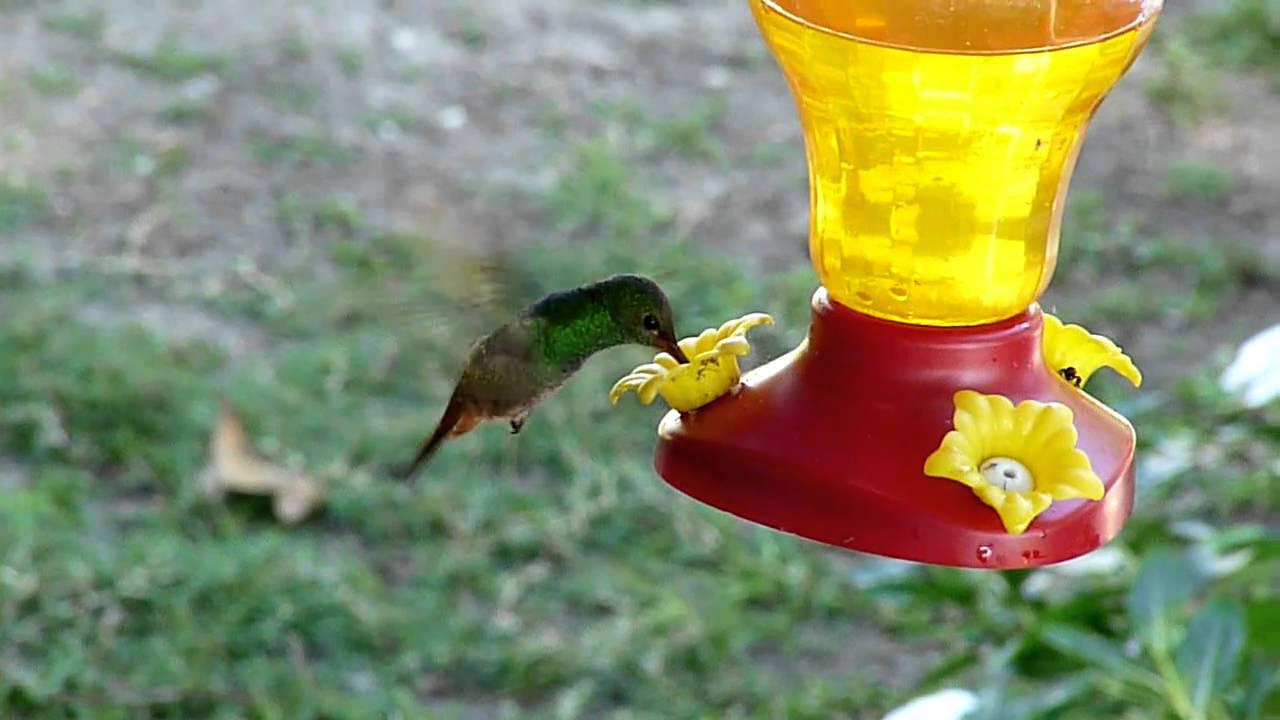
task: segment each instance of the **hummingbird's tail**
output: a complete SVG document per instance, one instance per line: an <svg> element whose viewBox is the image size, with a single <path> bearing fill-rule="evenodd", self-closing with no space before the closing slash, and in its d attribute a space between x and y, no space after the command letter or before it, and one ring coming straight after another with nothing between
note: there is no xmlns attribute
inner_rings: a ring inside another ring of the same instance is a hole
<svg viewBox="0 0 1280 720"><path fill-rule="evenodd" d="M475 426L476 421L455 395L450 400L434 432L424 441L412 463L400 473L400 479L407 481L412 479L430 459L447 438L465 433Z"/></svg>

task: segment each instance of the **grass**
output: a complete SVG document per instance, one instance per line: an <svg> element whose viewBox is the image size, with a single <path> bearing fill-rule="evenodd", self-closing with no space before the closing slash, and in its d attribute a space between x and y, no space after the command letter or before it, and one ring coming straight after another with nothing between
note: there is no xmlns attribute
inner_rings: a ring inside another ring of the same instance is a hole
<svg viewBox="0 0 1280 720"><path fill-rule="evenodd" d="M169 177L179 174L189 164L188 151L183 146L176 146L154 150L141 141L127 138L117 141L112 148L112 165L115 172L122 175L152 176L160 178Z"/></svg>
<svg viewBox="0 0 1280 720"><path fill-rule="evenodd" d="M83 299L109 300L122 289L81 275L52 289L15 271L6 276L8 316L0 335L0 452L23 462L35 479L0 502L0 617L9 631L0 657L0 715L38 719L71 716L93 706L97 717L469 718L491 712L517 718L871 718L911 694L952 684L1004 687L1002 718L1043 718L1047 699L1060 719L1124 716L1259 720L1278 707L1262 691L1280 651L1276 617L1277 539L1237 518L1278 516L1280 497L1264 479L1280 442L1272 414L1243 414L1200 379L1136 395L1104 383L1097 390L1137 422L1147 458L1158 454L1161 438L1194 437L1198 451L1145 493L1118 547L1130 558L1125 570L1072 581L1047 594L1025 591L1029 573L981 573L856 560L731 520L665 489L649 466L657 408L607 405L603 394L617 373L645 355L637 349L610 350L537 412L518 439L489 428L447 447L422 483L408 487L386 479L434 421L466 336L452 328L421 335L371 301L393 287L418 307L457 311L468 283L434 283L450 252L422 238L381 233L350 202L289 196L280 205L282 222L351 239L334 245L334 274L289 278L289 302L266 306L248 295L203 311L260 328L274 338L269 352L237 363L204 341L166 342L144 328L98 329L76 320ZM589 230L597 241L569 244L554 238L510 255L507 272L558 288L625 268L661 276L688 328L704 327L748 308L776 311L780 324L752 344L760 357L775 355L801 339L812 280L808 267L766 277L667 234L665 219L607 142L581 146L543 202L549 222L575 238ZM331 489L328 512L295 530L280 527L255 503L208 504L193 488L211 425L224 398L238 408L263 452L310 467ZM1189 257L1132 238L1094 252L1155 268L1187 263ZM1068 223L1101 234L1110 226L1105 208L1085 202ZM1251 552L1254 561L1218 576L1208 572L1215 558ZM1172 530L1190 517L1211 528L1192 542ZM1064 259L1067 272L1087 272L1089 254ZM908 669L891 677L876 669L889 662ZM1204 675L1195 659L1217 658Z"/></svg>
<svg viewBox="0 0 1280 720"><path fill-rule="evenodd" d="M0 177L0 232L12 232L40 219L45 215L47 208L47 196L44 190L30 183L7 178Z"/></svg>
<svg viewBox="0 0 1280 720"><path fill-rule="evenodd" d="M305 114L314 109L319 100L318 93L300 84L296 81L286 81L267 82L263 93L272 106L279 110L301 114Z"/></svg>
<svg viewBox="0 0 1280 720"><path fill-rule="evenodd" d="M654 229L663 219L661 211L653 206L633 185L633 181L625 159L618 154L608 139L603 137L577 147L571 158L571 162L549 193L546 203L547 211L555 224L571 232L622 238L634 242L642 235Z"/></svg>
<svg viewBox="0 0 1280 720"><path fill-rule="evenodd" d="M138 330L103 332L73 322L74 291L53 299L24 283L16 319L3 331L0 373L23 380L4 389L3 406L34 408L3 423L5 449L35 466L39 482L5 504L4 546L20 580L50 556L79 556L105 540L107 549L42 580L40 594L9 597L8 611L31 619L2 654L10 669L56 664L59 674L7 672L0 688L0 708L30 718L97 701L137 713L208 716L219 703L234 703L258 716L367 717L399 709L417 716L448 707L451 698L501 696L533 709L579 704L585 709L623 704L682 714L766 703L806 717L883 700L883 693L852 667L839 681L785 691L753 654L786 650L797 627L824 634L871 609L820 556L764 532L740 541L737 526L675 499L653 481L645 458L655 411L628 406L612 412L601 395L612 368L597 363L517 446L499 433L483 433L441 457L432 481L414 490L385 481L385 474L429 425L444 388L438 377L424 385L413 368L439 364L449 348L425 356L403 352L372 317L337 330L314 300L333 291L317 287L301 326L286 313L267 321L290 339L272 358L235 369L207 346L168 346ZM202 463L205 432L224 393L245 412L262 445L300 453L334 485L333 511L320 523L291 533L240 509L203 507L186 482ZM732 267L723 265L677 285L705 324L724 297L690 290L715 285L720 293L754 293ZM561 252L537 261L563 281L591 277L622 261L612 255ZM385 267L358 254L344 257L345 281L357 287L394 280ZM55 645L40 641L71 607L88 614ZM391 239L364 252L413 252ZM38 417L66 431L47 439ZM675 595L662 588L664 577L680 578ZM743 571L727 580L723 563Z"/></svg>
<svg viewBox="0 0 1280 720"><path fill-rule="evenodd" d="M1265 720L1280 715L1280 662L1279 417L1276 407L1246 412L1216 389L1217 362L1201 334L1227 321L1244 288L1280 289L1280 275L1246 252L1156 235L1088 191L1073 192L1053 294L1071 318L1124 339L1150 325L1170 326L1203 357L1173 379L1134 391L1103 373L1089 387L1138 427L1140 496L1135 515L1113 547L1123 559L1116 569L1080 578L1039 572L988 573L921 567L840 554L735 521L672 492L654 476L650 460L660 408L606 403L609 384L649 353L633 347L606 352L535 413L519 437L490 427L449 445L417 485L397 484L389 478L435 422L466 344L476 278L450 247L376 225L377 209L311 185L283 183L271 219L294 246L329 248L325 262L289 273L272 292L231 282L223 294L193 300L187 277L130 284L115 276L0 266L0 465L16 464L25 480L0 486L0 718L344 718L871 719L916 694L961 685L996 696L973 720ZM749 365L792 348L804 336L814 276L807 264L770 275L676 235L642 161L715 162L724 156L715 134L727 106L715 99L668 115L627 103L599 107L600 136L562 148L546 193L518 197L541 239L504 257L503 276L524 296L626 270L650 273L668 288L688 332L749 310L769 310L779 323L753 334ZM331 491L326 513L298 527L282 527L254 500L207 501L194 486L222 402L234 404L263 454L312 471ZM129 310L138 298L188 309L266 338L258 352L233 356L212 338L172 340L151 325L100 327L84 318L87 303ZM244 157L274 167L315 164L325 172L355 156L323 135L262 135L248 137ZM228 68L224 58L170 42L121 62L150 78L173 83ZM0 234L49 223L50 186L0 176ZM1169 199L1217 207L1232 190L1231 174L1202 165L1174 164L1165 182ZM200 158L125 138L108 152L119 174L176 175ZM101 36L101 16L46 16L47 29L85 40ZM170 123L203 123L211 108L172 96L160 117ZM1190 74L1169 73L1170 103L1203 112ZM367 119L411 131L422 121L395 107ZM345 49L332 59L348 77L366 71L360 53ZM299 61L320 50L287 37L281 53ZM755 148L751 161L770 164L796 147ZM1188 44L1190 69L1208 50Z"/></svg>
<svg viewBox="0 0 1280 720"><path fill-rule="evenodd" d="M54 66L46 66L33 71L29 76L29 83L35 91L47 97L69 96L77 93L81 87L81 83L75 75L66 69Z"/></svg>
<svg viewBox="0 0 1280 720"><path fill-rule="evenodd" d="M1052 303L1082 315L1095 315L1137 332L1145 322L1189 326L1217 317L1242 288L1275 284L1280 278L1280 268L1248 247L1219 245L1206 239L1144 235L1135 221L1106 207L1101 194L1082 192L1072 194L1062 239L1060 269L1047 296ZM1230 189L1230 177L1219 169L1195 164L1174 164L1166 181L1166 194L1175 201L1219 202Z"/></svg>
<svg viewBox="0 0 1280 720"><path fill-rule="evenodd" d="M311 57L312 51L306 37L297 31L287 32L280 42L283 59L287 62L299 63L307 60Z"/></svg>
<svg viewBox="0 0 1280 720"><path fill-rule="evenodd" d="M675 156L685 160L710 161L719 159L724 152L714 132L729 108L724 96L713 96L695 103L686 112L661 115L652 113L629 101L599 101L592 104L593 113L608 124L620 128L639 155L650 157Z"/></svg>
<svg viewBox="0 0 1280 720"><path fill-rule="evenodd" d="M342 198L330 198L322 200L313 200L293 194L287 194L279 199L277 206L278 218L286 236L293 238L307 236L316 233L334 233L341 237L357 232L364 225L360 210L349 200Z"/></svg>
<svg viewBox="0 0 1280 720"><path fill-rule="evenodd" d="M250 138L250 149L255 159L264 163L302 163L335 164L347 162L351 156L347 150L321 135L303 134L288 136L269 136L265 134L257 134Z"/></svg>
<svg viewBox="0 0 1280 720"><path fill-rule="evenodd" d="M1216 61L1232 67L1262 69L1274 80L1276 76L1274 71L1280 68L1280 6L1272 0L1230 0L1221 7L1205 14L1193 26L1192 32Z"/></svg>
<svg viewBox="0 0 1280 720"><path fill-rule="evenodd" d="M362 124L371 131L377 132L384 129L389 128L395 131L406 132L413 132L422 128L425 124L423 120L409 108L393 106L385 109L370 112L364 117Z"/></svg>
<svg viewBox="0 0 1280 720"><path fill-rule="evenodd" d="M712 132L727 111L728 104L723 97L716 97L710 100L699 102L686 115L663 119L655 123L654 132L656 143L660 146L693 158L714 159L719 157L720 149Z"/></svg>
<svg viewBox="0 0 1280 720"><path fill-rule="evenodd" d="M122 52L117 54L116 58L118 62L140 74L163 82L174 83L183 82L207 74L218 74L227 67L227 59L221 55L188 49L174 37L167 37L162 40L148 53L136 53Z"/></svg>
<svg viewBox="0 0 1280 720"><path fill-rule="evenodd" d="M105 26L105 16L100 12L91 12L83 14L65 13L57 13L46 15L42 20L44 27L53 32L75 38L86 42L95 43L101 39Z"/></svg>
<svg viewBox="0 0 1280 720"><path fill-rule="evenodd" d="M1182 126L1192 126L1204 119L1224 110L1225 102L1218 88L1221 78L1204 50L1182 31L1160 36L1159 42L1154 42L1150 52L1162 59L1157 71L1146 87L1148 97L1167 111Z"/></svg>
<svg viewBox="0 0 1280 720"><path fill-rule="evenodd" d="M489 44L489 37L481 19L467 12L458 23L454 33L463 45L474 52L482 50Z"/></svg>
<svg viewBox="0 0 1280 720"><path fill-rule="evenodd" d="M1232 178L1230 172L1221 168L1188 162L1176 163L1170 167L1166 184L1166 193L1170 198L1179 199L1218 200L1227 195L1232 187Z"/></svg>
<svg viewBox="0 0 1280 720"><path fill-rule="evenodd" d="M340 69L346 77L358 77L364 68L364 60L360 52L353 48L341 48L335 52L335 59Z"/></svg>
<svg viewBox="0 0 1280 720"><path fill-rule="evenodd" d="M211 115L211 111L207 102L195 100L177 99L168 103L160 112L160 118L169 124L180 125L197 124L207 121Z"/></svg>

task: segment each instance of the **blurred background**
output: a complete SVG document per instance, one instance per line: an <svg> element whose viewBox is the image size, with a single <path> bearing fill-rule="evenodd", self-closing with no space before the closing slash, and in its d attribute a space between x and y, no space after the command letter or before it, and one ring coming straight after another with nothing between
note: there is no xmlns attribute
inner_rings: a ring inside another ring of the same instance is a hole
<svg viewBox="0 0 1280 720"><path fill-rule="evenodd" d="M1141 438L1138 509L1118 541L1074 564L1040 572L992 573L922 567L841 553L740 523L678 496L650 470L658 406L606 402L609 385L650 353L630 347L601 354L514 438L497 426L446 447L416 485L388 481L434 424L472 334L464 325L508 296L475 288L565 288L618 270L654 273L673 297L685 334L753 310L773 313L778 325L753 332L752 364L780 354L804 337L815 279L807 258L807 194L803 149L791 98L742 0L507 0L503 2L356 0L0 0L0 718L879 718L914 698L950 688L950 708L910 716L944 719L973 706L978 718L1150 718L1258 720L1280 716L1280 403L1245 405L1218 382L1242 340L1280 321L1280 5L1272 0L1171 2L1150 46L1095 119L1071 191L1060 264L1044 305L1120 342L1148 376L1138 392L1102 374L1090 388L1132 418ZM209 463L225 477L289 478L312 489L295 514L209 487Z"/></svg>

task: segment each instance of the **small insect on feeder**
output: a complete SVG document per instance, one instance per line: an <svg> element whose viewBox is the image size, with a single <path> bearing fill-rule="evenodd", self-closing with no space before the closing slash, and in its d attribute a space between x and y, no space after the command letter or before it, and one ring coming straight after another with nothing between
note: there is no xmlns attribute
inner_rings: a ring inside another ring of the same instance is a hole
<svg viewBox="0 0 1280 720"><path fill-rule="evenodd" d="M739 378L731 365L732 392L714 392L705 404L675 408L660 423L656 468L671 485L697 500L765 526L847 549L942 565L1016 569L1064 561L1095 549L1118 534L1132 509L1135 433L1130 423L1084 391L1090 374L1107 365L1138 385L1142 375L1113 342L1046 314L1036 304L1053 273L1067 188L1090 117L1149 40L1162 0L748 0L758 26L790 85L805 137L811 192L810 252L821 286L813 297L811 332L799 348ZM619 383L650 402L677 368L661 358ZM728 349L747 352L741 333Z"/></svg>

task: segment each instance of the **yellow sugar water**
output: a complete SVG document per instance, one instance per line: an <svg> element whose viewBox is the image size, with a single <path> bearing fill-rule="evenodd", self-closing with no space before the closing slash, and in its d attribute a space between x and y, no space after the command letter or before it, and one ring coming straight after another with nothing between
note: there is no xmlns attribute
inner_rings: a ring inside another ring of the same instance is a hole
<svg viewBox="0 0 1280 720"><path fill-rule="evenodd" d="M1078 10L1043 12L1047 0L880 0L750 0L756 19L796 98L809 156L812 209L810 251L821 280L835 300L854 309L887 319L937 325L972 325L1008 318L1037 300L1053 272L1067 184L1090 117L1145 44L1159 5L1151 0L1058 0ZM918 21L927 6L940 8L930 22Z"/></svg>

